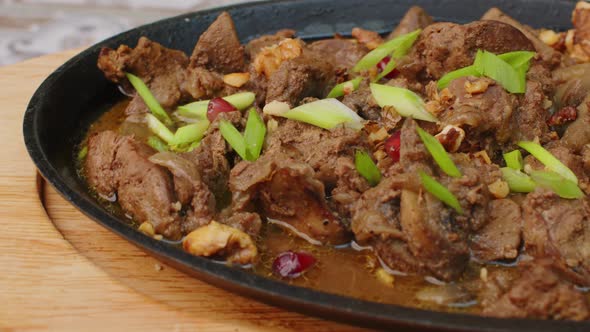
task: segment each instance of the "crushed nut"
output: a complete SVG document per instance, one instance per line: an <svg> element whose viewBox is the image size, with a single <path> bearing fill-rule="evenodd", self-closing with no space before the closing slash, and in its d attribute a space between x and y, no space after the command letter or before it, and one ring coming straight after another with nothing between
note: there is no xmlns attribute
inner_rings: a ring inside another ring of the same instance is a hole
<svg viewBox="0 0 590 332"><path fill-rule="evenodd" d="M377 279L385 285L392 287L394 286L395 278L393 275L389 274L386 270L382 268L378 268L375 273Z"/></svg>
<svg viewBox="0 0 590 332"><path fill-rule="evenodd" d="M184 250L194 255L208 257L220 255L226 258L229 263L248 264L253 262L256 258L258 253L255 245L251 237L242 231L212 220L209 224L196 229L187 235L183 241L183 246Z"/></svg>
<svg viewBox="0 0 590 332"><path fill-rule="evenodd" d="M373 50L383 43L382 37L376 32L356 27L352 29L352 36L360 43L364 44L369 50Z"/></svg>
<svg viewBox="0 0 590 332"><path fill-rule="evenodd" d="M487 282L488 280L488 272L487 268L484 267L480 269L480 278L483 282Z"/></svg>
<svg viewBox="0 0 590 332"><path fill-rule="evenodd" d="M452 125L447 125L440 133L435 136L438 140L448 152L456 152L461 145L465 137L465 132L462 128Z"/></svg>
<svg viewBox="0 0 590 332"><path fill-rule="evenodd" d="M275 119L271 119L267 121L267 129L269 133L270 134L274 132L278 127L278 121L275 120Z"/></svg>
<svg viewBox="0 0 590 332"><path fill-rule="evenodd" d="M539 39L544 43L549 46L552 46L559 42L560 36L555 31L551 30L542 30L539 34Z"/></svg>
<svg viewBox="0 0 590 332"><path fill-rule="evenodd" d="M287 38L278 43L278 44L266 47L259 52L254 60L254 67L257 73L263 73L268 78L278 69L282 62L295 58L301 55L303 51L302 45L298 40Z"/></svg>
<svg viewBox="0 0 590 332"><path fill-rule="evenodd" d="M232 73L225 75L224 75L223 79L224 83L233 87L239 88L241 87L248 82L250 78L250 74L246 72L242 73Z"/></svg>
<svg viewBox="0 0 590 332"><path fill-rule="evenodd" d="M147 222L143 222L138 228L139 231L144 234L148 236L153 237L155 234L155 230L152 224L151 223L146 221Z"/></svg>
<svg viewBox="0 0 590 332"><path fill-rule="evenodd" d="M487 186L491 194L496 198L503 198L507 197L510 191L509 188L508 183L499 179L493 183Z"/></svg>
<svg viewBox="0 0 590 332"><path fill-rule="evenodd" d="M162 240L163 238L164 237L160 234L157 234L152 237L156 240Z"/></svg>
<svg viewBox="0 0 590 332"><path fill-rule="evenodd" d="M394 106L384 106L381 111L381 118L382 124L385 128L387 130L391 130L395 128L401 122L403 118L398 114Z"/></svg>
<svg viewBox="0 0 590 332"><path fill-rule="evenodd" d="M376 131L371 132L369 135L369 140L374 143L377 142L382 141L388 138L389 135L386 129L381 127Z"/></svg>
<svg viewBox="0 0 590 332"><path fill-rule="evenodd" d="M485 150L482 150L475 153L474 152L474 157L481 159L483 161L487 164L492 164L491 160L489 156Z"/></svg>
<svg viewBox="0 0 590 332"><path fill-rule="evenodd" d="M171 205L171 206L174 211L180 211L182 208L182 203L179 201L176 202Z"/></svg>
<svg viewBox="0 0 590 332"><path fill-rule="evenodd" d="M474 81L472 81L466 80L464 86L465 90L470 94L476 94L483 93L487 90L489 85L489 81L484 79L478 79Z"/></svg>

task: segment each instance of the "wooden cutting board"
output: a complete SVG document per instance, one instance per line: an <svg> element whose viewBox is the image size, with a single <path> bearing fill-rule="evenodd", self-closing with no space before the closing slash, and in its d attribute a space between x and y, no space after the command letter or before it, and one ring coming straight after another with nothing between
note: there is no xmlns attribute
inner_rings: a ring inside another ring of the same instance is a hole
<svg viewBox="0 0 590 332"><path fill-rule="evenodd" d="M94 330L237 331L355 331L359 329L298 314L273 307L248 299L209 285L166 266L84 216L63 199L38 175L25 149L22 134L22 118L28 101L39 84L58 66L78 52L70 51L42 57L7 67L0 67L0 177L0 330L59 330L88 331Z"/></svg>

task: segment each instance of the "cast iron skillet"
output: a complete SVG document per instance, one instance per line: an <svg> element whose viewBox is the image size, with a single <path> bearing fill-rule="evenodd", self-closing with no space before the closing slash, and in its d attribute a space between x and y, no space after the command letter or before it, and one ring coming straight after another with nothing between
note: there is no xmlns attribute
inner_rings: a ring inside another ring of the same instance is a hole
<svg viewBox="0 0 590 332"><path fill-rule="evenodd" d="M192 256L179 249L143 235L109 213L88 194L85 184L78 178L73 161L73 151L89 124L121 97L115 86L106 80L96 66L98 52L102 46L116 47L121 44L135 45L140 36L146 36L168 47L184 50L189 55L199 36L222 10L228 10L235 21L238 33L244 42L257 36L284 28L296 29L299 36L309 39L328 37L337 32L348 34L354 26L385 32L390 31L409 7L415 4L422 6L439 21L467 22L478 19L490 7L497 6L523 22L537 27L568 28L574 4L572 0L493 0L413 0L379 1L330 0L310 1L305 0L256 3L216 9L183 15L140 27L113 37L88 49L67 62L46 79L33 96L26 111L23 127L26 146L32 159L45 179L54 186L61 195L89 217L152 255L181 270L217 286L269 303L310 314L363 326L385 328L454 330L471 331L590 331L590 323L488 318L470 315L435 312L369 302L289 285L279 281L268 279L240 269L227 267L202 258Z"/></svg>

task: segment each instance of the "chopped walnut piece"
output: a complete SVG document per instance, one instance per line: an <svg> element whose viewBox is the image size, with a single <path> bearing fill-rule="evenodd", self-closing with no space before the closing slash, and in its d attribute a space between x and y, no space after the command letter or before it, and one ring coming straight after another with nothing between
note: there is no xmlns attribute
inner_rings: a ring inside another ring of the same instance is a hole
<svg viewBox="0 0 590 332"><path fill-rule="evenodd" d="M246 72L244 73L232 73L225 75L224 75L223 79L224 83L233 87L239 88L241 87L248 82L250 78L250 74Z"/></svg>
<svg viewBox="0 0 590 332"><path fill-rule="evenodd" d="M481 150L483 151L479 151L473 154L473 156L480 159L486 163L487 165L492 164L492 162L489 156L485 150Z"/></svg>
<svg viewBox="0 0 590 332"><path fill-rule="evenodd" d="M246 264L253 263L258 254L257 249L251 237L242 231L215 221L211 221L210 223L195 230L188 234L183 241L183 247L186 252L198 256L210 257L215 256L225 257L229 263Z"/></svg>
<svg viewBox="0 0 590 332"><path fill-rule="evenodd" d="M278 44L266 47L259 52L254 60L254 67L257 73L263 73L268 78L278 69L282 62L298 57L302 54L303 50L301 42L295 39L287 38L278 43Z"/></svg>
<svg viewBox="0 0 590 332"><path fill-rule="evenodd" d="M496 198L504 198L508 195L510 191L509 188L508 183L499 179L487 186L490 192Z"/></svg>
<svg viewBox="0 0 590 332"><path fill-rule="evenodd" d="M490 83L487 79L478 79L473 81L467 80L466 80L464 85L466 92L473 95L474 94L484 93L488 88Z"/></svg>
<svg viewBox="0 0 590 332"><path fill-rule="evenodd" d="M572 14L572 21L574 28L573 30L569 30L565 39L565 44L570 55L574 59L580 62L590 62L590 3L583 1L578 1Z"/></svg>
<svg viewBox="0 0 590 332"><path fill-rule="evenodd" d="M451 125L447 125L440 133L435 136L438 140L448 152L456 152L459 148L465 137L465 132L462 128L455 126Z"/></svg>
<svg viewBox="0 0 590 332"><path fill-rule="evenodd" d="M557 43L559 42L560 38L559 34L552 30L542 30L539 34L539 39L544 43L549 46L553 46Z"/></svg>
<svg viewBox="0 0 590 332"><path fill-rule="evenodd" d="M376 48L383 43L382 37L376 32L356 27L352 29L352 36L360 43L365 45L368 49L372 50Z"/></svg>
<svg viewBox="0 0 590 332"><path fill-rule="evenodd" d="M155 230L153 226L150 222L143 222L138 228L139 231L144 234L148 236L153 237L155 234Z"/></svg>

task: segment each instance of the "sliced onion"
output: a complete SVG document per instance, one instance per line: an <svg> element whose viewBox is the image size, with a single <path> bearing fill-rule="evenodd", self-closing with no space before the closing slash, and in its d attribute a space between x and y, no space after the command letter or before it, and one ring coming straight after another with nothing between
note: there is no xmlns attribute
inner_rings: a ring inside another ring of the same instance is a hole
<svg viewBox="0 0 590 332"><path fill-rule="evenodd" d="M380 107L390 106L394 107L397 113L404 117L409 117L425 121L433 122L437 122L436 117L427 111L425 107L425 104L421 97L410 90L396 87L383 85L372 83L370 86L373 98L376 100Z"/></svg>
<svg viewBox="0 0 590 332"><path fill-rule="evenodd" d="M288 104L280 102L271 102L265 106L263 112L270 115L279 116L298 121L310 124L326 129L333 129L341 125L358 131L362 129L364 120L348 107L336 99L332 98L319 100L296 107L292 109L287 109Z"/></svg>

